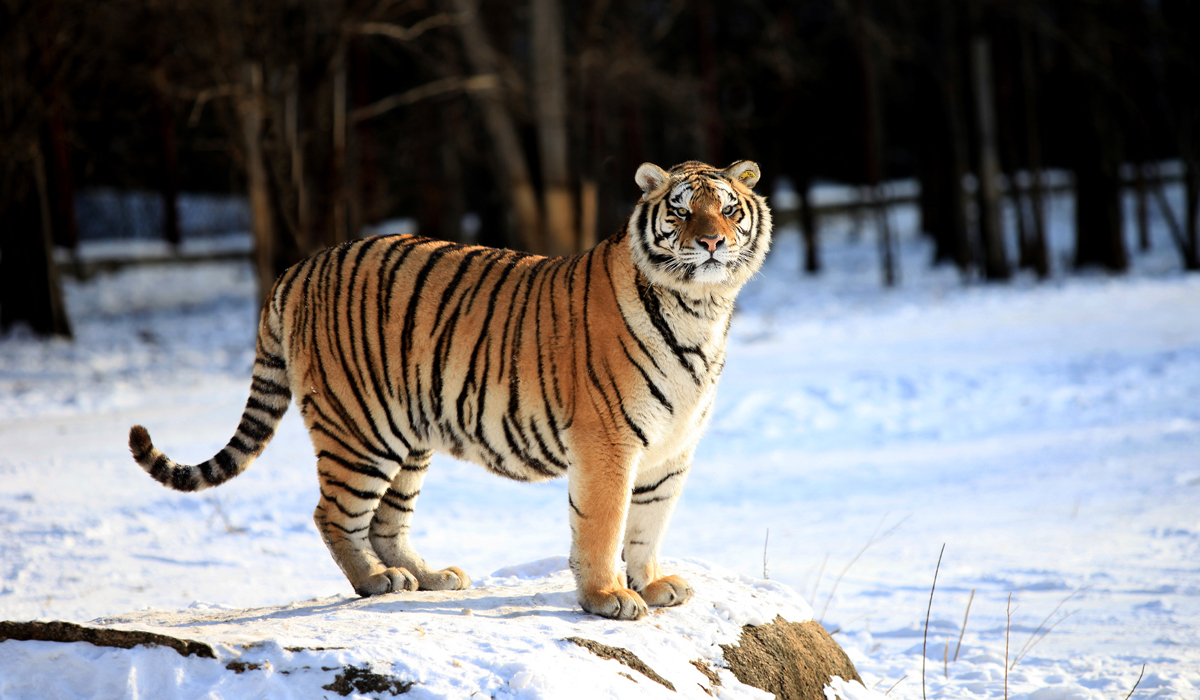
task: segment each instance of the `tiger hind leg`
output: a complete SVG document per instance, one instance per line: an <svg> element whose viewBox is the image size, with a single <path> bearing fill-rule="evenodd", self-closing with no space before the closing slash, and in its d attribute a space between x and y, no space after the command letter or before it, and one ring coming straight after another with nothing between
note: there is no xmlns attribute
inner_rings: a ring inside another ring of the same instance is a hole
<svg viewBox="0 0 1200 700"><path fill-rule="evenodd" d="M410 527L414 512L414 507L432 456L431 452L411 452L403 462L399 471L383 495L370 523L369 536L372 548L384 565L405 570L415 576L420 590L461 590L470 586L470 578L458 567L450 567L437 571L430 570L422 558L413 548L409 539Z"/></svg>
<svg viewBox="0 0 1200 700"><path fill-rule="evenodd" d="M402 568L388 565L380 560L369 541L369 528L392 475L378 465L358 462L323 450L317 459L321 498L314 512L314 521L332 556L359 595L369 596L404 590L417 590L419 583L413 573Z"/></svg>

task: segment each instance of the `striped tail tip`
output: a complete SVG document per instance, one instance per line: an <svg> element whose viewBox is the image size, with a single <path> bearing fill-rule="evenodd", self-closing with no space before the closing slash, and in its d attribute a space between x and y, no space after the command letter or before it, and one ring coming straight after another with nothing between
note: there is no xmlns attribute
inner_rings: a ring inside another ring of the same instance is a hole
<svg viewBox="0 0 1200 700"><path fill-rule="evenodd" d="M148 431L142 425L136 425L130 428L129 447L135 461L153 478L160 483L173 489L181 491L195 491L207 488L210 484L205 481L197 467L179 465L170 459L160 450L154 447Z"/></svg>

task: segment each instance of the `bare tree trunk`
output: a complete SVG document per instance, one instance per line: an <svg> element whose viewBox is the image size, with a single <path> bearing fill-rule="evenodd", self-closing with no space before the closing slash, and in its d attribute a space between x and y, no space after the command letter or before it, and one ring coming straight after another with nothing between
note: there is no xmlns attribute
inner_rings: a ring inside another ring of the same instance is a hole
<svg viewBox="0 0 1200 700"><path fill-rule="evenodd" d="M276 278L275 261L276 244L268 178L262 145L263 127L262 103L265 98L262 92L263 84L262 65L257 63L249 63L244 68L244 89L238 104L239 117L241 121L245 158L245 167L255 246L255 264L259 285L259 299L264 302Z"/></svg>
<svg viewBox="0 0 1200 700"><path fill-rule="evenodd" d="M336 53L333 63L332 116L332 167L336 193L333 204L333 222L332 231L334 238L331 244L336 245L348 240L352 237L349 221L350 217L349 186L347 175L348 166L347 149L347 110L348 72L346 51L344 45Z"/></svg>
<svg viewBox="0 0 1200 700"><path fill-rule="evenodd" d="M299 68L294 62L288 69L286 94L284 100L284 136L289 151L290 179L295 192L296 242L301 254L306 255L312 253L314 246L314 235L310 200L306 175L304 150L301 141Z"/></svg>
<svg viewBox="0 0 1200 700"><path fill-rule="evenodd" d="M1183 259L1185 269L1192 271L1200 270L1200 160L1185 157L1184 163L1185 167L1184 179L1186 212L1184 217L1186 230L1183 237L1184 248Z"/></svg>
<svg viewBox="0 0 1200 700"><path fill-rule="evenodd" d="M63 301L57 266L55 262L50 192L47 180L45 159L42 149L35 143L30 147L28 164L7 163L6 191L0 193L4 207L4 224L0 230L0 329L6 330L19 322L27 323L35 333L47 336L73 337Z"/></svg>
<svg viewBox="0 0 1200 700"><path fill-rule="evenodd" d="M179 223L178 198L179 190L179 170L175 115L171 105L163 95L158 98L158 106L160 117L163 176L160 187L163 209L162 231L164 239L173 246L179 246L181 242L181 233Z"/></svg>
<svg viewBox="0 0 1200 700"><path fill-rule="evenodd" d="M812 178L804 177L797 184L797 191L800 206L799 211L800 226L804 244L804 269L807 274L814 275L820 272L821 266L816 218L810 195Z"/></svg>
<svg viewBox="0 0 1200 700"><path fill-rule="evenodd" d="M984 277L989 280L1004 280L1010 276L1005 243L1000 218L999 193L997 178L999 171L999 161L997 149L997 130L991 66L990 43L986 37L977 34L971 41L971 62L979 137L979 180L980 226L984 251Z"/></svg>
<svg viewBox="0 0 1200 700"><path fill-rule="evenodd" d="M882 106L876 68L867 34L867 10L863 0L853 0L851 7L854 40L862 75L864 110L863 136L866 178L868 183L869 205L874 212L879 229L883 284L888 287L896 285L896 272L892 239L886 204L883 200L881 184L883 177L883 129Z"/></svg>
<svg viewBox="0 0 1200 700"><path fill-rule="evenodd" d="M715 26L714 6L712 0L699 0L696 4L701 91L702 131L704 135L704 152L701 157L713 164L720 164L722 153L722 126L718 100L719 75L716 54L714 30Z"/></svg>
<svg viewBox="0 0 1200 700"><path fill-rule="evenodd" d="M517 130L499 89L471 91L483 114L485 128L495 150L495 156L502 170L502 179L507 180L509 199L516 223L516 237L519 244L528 252L543 252L547 249L536 196ZM454 0L456 9L464 19L457 23L468 62L476 75L499 75L499 63L484 29L476 3L472 0Z"/></svg>
<svg viewBox="0 0 1200 700"><path fill-rule="evenodd" d="M578 250L587 251L594 247L598 243L597 228L599 201L599 190L597 180L593 177L585 177L582 181L580 187L580 229L578 241Z"/></svg>
<svg viewBox="0 0 1200 700"><path fill-rule="evenodd" d="M1019 22L1021 67L1024 92L1024 105L1027 153L1027 161L1030 177L1028 193L1032 222L1032 236L1026 245L1027 262L1042 280L1049 276L1049 258L1046 232L1042 180L1041 132L1037 112L1037 87L1032 38L1027 22L1032 21L1027 17L1020 17Z"/></svg>
<svg viewBox="0 0 1200 700"><path fill-rule="evenodd" d="M573 254L577 248L574 199L571 191L568 158L568 135L566 123L566 93L563 50L563 29L557 0L532 0L533 95L537 127L543 191L545 238L549 255Z"/></svg>
<svg viewBox="0 0 1200 700"><path fill-rule="evenodd" d="M48 119L48 128L50 147L53 157L51 171L54 192L52 218L54 229L54 241L57 245L68 248L74 253L78 245L79 237L74 208L75 186L73 173L71 168L70 145L67 123L61 112L61 108L55 107Z"/></svg>
<svg viewBox="0 0 1200 700"><path fill-rule="evenodd" d="M1147 194L1147 186L1145 174L1145 164L1141 162L1133 163L1134 173L1135 215L1137 223L1139 250L1143 252L1150 251L1151 243L1149 232L1149 218Z"/></svg>

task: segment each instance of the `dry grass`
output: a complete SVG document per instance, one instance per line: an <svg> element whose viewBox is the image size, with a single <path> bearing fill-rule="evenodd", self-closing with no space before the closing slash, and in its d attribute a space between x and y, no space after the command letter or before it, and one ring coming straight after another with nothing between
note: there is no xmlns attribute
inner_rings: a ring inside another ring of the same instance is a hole
<svg viewBox="0 0 1200 700"><path fill-rule="evenodd" d="M928 630L933 597L936 586L937 575L940 570L940 564L945 548L945 543L943 543L938 559L931 589L923 637L922 652L922 694L923 700L926 696L925 676L926 660L926 654Z"/></svg>

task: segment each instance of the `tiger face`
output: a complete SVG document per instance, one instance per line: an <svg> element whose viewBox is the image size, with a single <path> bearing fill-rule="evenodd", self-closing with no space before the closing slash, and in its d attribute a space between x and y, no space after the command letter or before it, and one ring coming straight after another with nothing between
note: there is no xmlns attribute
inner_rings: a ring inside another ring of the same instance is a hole
<svg viewBox="0 0 1200 700"><path fill-rule="evenodd" d="M647 162L638 169L635 179L644 194L630 220L630 243L639 269L655 284L683 291L736 291L760 268L770 243L771 221L765 200L750 190L761 177L757 164L741 160L722 170L690 160L667 171Z"/></svg>

